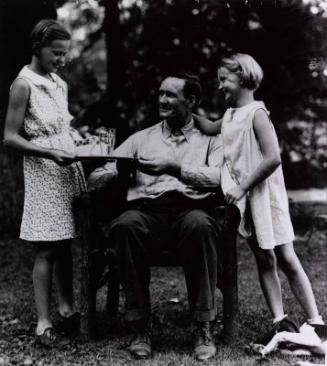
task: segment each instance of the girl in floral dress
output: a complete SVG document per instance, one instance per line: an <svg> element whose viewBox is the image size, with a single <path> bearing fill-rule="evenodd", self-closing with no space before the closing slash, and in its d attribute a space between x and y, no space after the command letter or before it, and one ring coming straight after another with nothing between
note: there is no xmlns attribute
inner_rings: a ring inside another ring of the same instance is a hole
<svg viewBox="0 0 327 366"><path fill-rule="evenodd" d="M55 73L59 67L63 66L70 42L70 35L60 24L53 20L42 20L34 28L31 34L32 50L32 58L30 64L23 67L11 87L4 134L4 144L24 154L24 180L25 192L23 216L21 226L20 238L34 244L36 252L33 274L33 281L38 320L36 328L36 341L45 346L56 346L60 338L54 329L50 316L50 297L53 269L58 293L59 313L68 324L76 323L77 316L73 308L72 281L72 266L71 243L77 235L72 209L72 201L86 188L82 167L76 160L74 149L74 132L70 126L72 117L68 110L66 83Z"/></svg>

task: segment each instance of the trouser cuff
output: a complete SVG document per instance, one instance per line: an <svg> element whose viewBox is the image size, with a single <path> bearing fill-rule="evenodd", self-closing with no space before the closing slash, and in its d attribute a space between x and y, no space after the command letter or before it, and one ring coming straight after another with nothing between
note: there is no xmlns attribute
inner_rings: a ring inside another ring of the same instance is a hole
<svg viewBox="0 0 327 366"><path fill-rule="evenodd" d="M194 320L198 322L204 322L211 321L215 320L215 319L217 315L217 310L213 309L211 310L206 310L200 311L202 310L197 310L193 311L192 315L193 319Z"/></svg>
<svg viewBox="0 0 327 366"><path fill-rule="evenodd" d="M135 321L149 318L151 313L150 309L129 309L131 310L126 310L125 317L126 321Z"/></svg>

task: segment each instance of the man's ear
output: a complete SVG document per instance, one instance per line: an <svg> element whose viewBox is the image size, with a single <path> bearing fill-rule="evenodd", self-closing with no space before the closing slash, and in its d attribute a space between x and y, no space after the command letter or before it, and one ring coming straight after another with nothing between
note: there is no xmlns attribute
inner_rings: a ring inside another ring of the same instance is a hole
<svg viewBox="0 0 327 366"><path fill-rule="evenodd" d="M189 102L192 108L197 104L197 100L195 96L196 95L191 95L189 98Z"/></svg>

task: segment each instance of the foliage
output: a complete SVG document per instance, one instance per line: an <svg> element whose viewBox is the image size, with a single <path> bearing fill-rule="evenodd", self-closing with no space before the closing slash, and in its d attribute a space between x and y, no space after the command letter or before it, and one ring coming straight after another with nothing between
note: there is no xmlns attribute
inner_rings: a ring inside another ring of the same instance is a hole
<svg viewBox="0 0 327 366"><path fill-rule="evenodd" d="M284 121L301 113L309 102L324 118L327 114L322 108L326 94L325 80L326 76L326 44L323 39L327 29L327 23L322 0L314 2L291 0L249 0L219 1L205 0L201 1L163 0L159 1L123 0L118 3L120 7L120 23L123 41L123 50L121 64L125 67L122 82L125 93L117 102L122 120L129 123L134 130L151 123L156 116L156 90L162 75L182 69L190 70L200 75L205 89L201 112L207 111L213 118L222 113L223 106L216 90L216 71L218 60L227 53L237 51L250 53L261 63L265 71L266 77L258 96L264 98L277 121ZM91 39L98 39L89 32L91 25L102 20L103 8L99 5L96 11L95 0L85 0L79 3L69 2L71 18L65 18L75 33L80 34L82 28L86 36L84 41L89 48ZM92 54L92 60L84 60L90 64L94 61L95 53L101 52L99 46ZM109 31L104 27L94 26L96 33ZM85 22L85 13L91 14L92 23ZM116 49L108 49L108 58Z"/></svg>
<svg viewBox="0 0 327 366"><path fill-rule="evenodd" d="M318 121L313 114L311 119L302 120L294 118L286 122L280 130L282 154L286 181L288 189L297 188L319 187L323 188L326 187L327 179L325 172L327 167L327 125L326 121Z"/></svg>
<svg viewBox="0 0 327 366"><path fill-rule="evenodd" d="M77 116L76 125L87 125L92 128L104 124L113 124L112 117L119 120L113 122L119 125L128 125L132 131L149 126L158 120L157 111L157 88L163 75L181 70L188 70L199 75L205 91L197 113L216 119L223 113L225 107L216 87L216 70L219 59L230 52L238 51L252 54L263 67L265 74L264 81L256 97L265 101L276 125L281 142L288 187L298 188L300 183L306 186L323 186L326 182L322 175L326 162L325 144L321 142L323 138L311 133L310 147L304 139L309 129L317 130L316 125L323 125L327 116L326 89L327 72L325 35L327 31L327 8L325 0L248 0L220 1L204 0L200 1L170 0L153 1L137 0L126 0L116 1L119 6L119 15L122 49L109 49L104 54L105 36L109 31L110 24L101 23L105 14L105 1L84 0L78 3L70 1L66 5L69 16L63 19L67 23L74 34L81 34L82 28L85 35L84 43L86 50L73 60L66 75L72 87L72 107ZM118 52L122 58L113 71L120 74L119 89L115 83L106 85L106 57L112 57ZM306 181L294 179L292 168L306 173ZM108 104L108 92L113 96L117 116ZM79 39L75 48L81 50L81 43ZM89 17L93 22L86 22Z"/></svg>
<svg viewBox="0 0 327 366"><path fill-rule="evenodd" d="M23 187L22 164L22 158L9 151L4 151L4 149L0 147L0 192L0 237L18 237L22 212L23 198Z"/></svg>

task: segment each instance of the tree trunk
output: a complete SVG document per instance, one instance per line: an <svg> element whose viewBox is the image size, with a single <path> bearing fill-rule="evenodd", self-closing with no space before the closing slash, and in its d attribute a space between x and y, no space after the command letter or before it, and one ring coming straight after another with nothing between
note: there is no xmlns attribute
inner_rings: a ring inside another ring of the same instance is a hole
<svg viewBox="0 0 327 366"><path fill-rule="evenodd" d="M104 123L108 126L117 128L117 139L118 143L125 139L128 136L129 132L127 121L122 121L120 106L122 101L124 78L124 72L125 66L123 43L124 39L122 26L120 20L119 0L106 0L102 2L105 7L105 14L104 27L106 38L107 60L107 91L105 96L105 100Z"/></svg>

